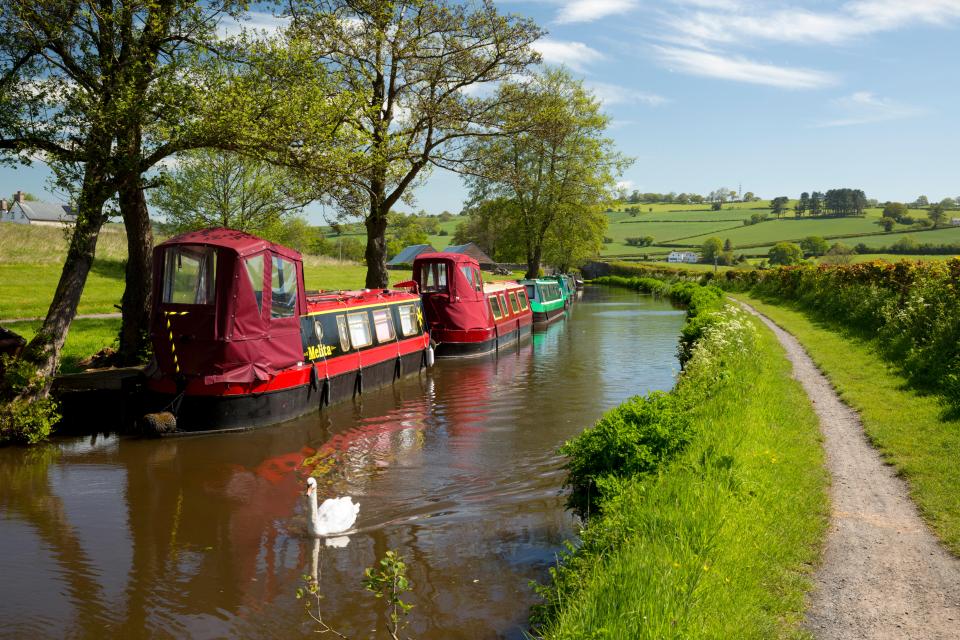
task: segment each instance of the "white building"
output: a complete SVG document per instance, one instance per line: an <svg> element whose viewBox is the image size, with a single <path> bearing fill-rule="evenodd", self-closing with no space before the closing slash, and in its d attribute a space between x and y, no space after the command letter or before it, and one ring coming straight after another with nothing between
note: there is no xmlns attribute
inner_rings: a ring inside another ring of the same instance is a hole
<svg viewBox="0 0 960 640"><path fill-rule="evenodd" d="M687 251L672 251L668 256L667 261L670 263L695 263L699 262L700 257L698 253Z"/></svg>
<svg viewBox="0 0 960 640"><path fill-rule="evenodd" d="M37 201L26 201L22 191L17 191L10 207L5 199L0 200L0 222L12 222L22 224L30 224L44 226L62 226L71 225L76 222L76 216L70 206L60 204Z"/></svg>

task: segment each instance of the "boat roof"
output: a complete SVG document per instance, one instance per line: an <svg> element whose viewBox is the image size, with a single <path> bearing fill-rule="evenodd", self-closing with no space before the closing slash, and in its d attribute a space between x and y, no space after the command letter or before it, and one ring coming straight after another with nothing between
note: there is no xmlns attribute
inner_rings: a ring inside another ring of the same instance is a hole
<svg viewBox="0 0 960 640"><path fill-rule="evenodd" d="M294 250L242 231L224 228L210 228L184 233L167 240L158 246L165 246L185 244L190 244L210 246L232 250L241 257L257 253L266 249L300 262L302 258L300 253Z"/></svg>
<svg viewBox="0 0 960 640"><path fill-rule="evenodd" d="M415 262L421 262L431 260L449 260L457 263L472 264L479 268L479 263L476 258L466 254L456 253L445 251L443 252L434 252L422 253L416 256Z"/></svg>
<svg viewBox="0 0 960 640"><path fill-rule="evenodd" d="M484 283L484 293L494 293L508 290L521 288L522 285L515 281L498 281L500 282L488 283Z"/></svg>
<svg viewBox="0 0 960 640"><path fill-rule="evenodd" d="M418 301L419 296L408 291L391 289L365 289L363 290L321 291L307 292L308 313L332 309L407 301Z"/></svg>

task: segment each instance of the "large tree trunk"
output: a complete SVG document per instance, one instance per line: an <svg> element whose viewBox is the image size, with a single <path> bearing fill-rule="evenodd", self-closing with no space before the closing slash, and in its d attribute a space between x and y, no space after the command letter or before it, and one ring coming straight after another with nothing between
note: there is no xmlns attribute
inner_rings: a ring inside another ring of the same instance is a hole
<svg viewBox="0 0 960 640"><path fill-rule="evenodd" d="M542 248L542 244L535 244L531 251L528 251L527 260L527 271L525 275L525 279L534 279L538 277L540 269L541 262Z"/></svg>
<svg viewBox="0 0 960 640"><path fill-rule="evenodd" d="M100 230L106 218L103 213L103 205L110 195L104 171L88 162L77 207L77 220L59 282L43 325L25 349L21 357L35 367L38 374L46 379L44 384L29 392L30 397L47 397L59 363L61 351L77 309L94 257Z"/></svg>
<svg viewBox="0 0 960 640"><path fill-rule="evenodd" d="M365 288L387 288L389 284L389 276L386 266L386 243L385 236L387 225L387 211L383 211L383 206L372 202L370 214L365 221L367 236L367 243L365 253L365 257L367 265L367 270Z"/></svg>
<svg viewBox="0 0 960 640"><path fill-rule="evenodd" d="M136 174L123 182L119 189L119 204L127 235L128 256L125 273L125 288L121 304L122 320L116 364L123 366L139 364L145 360L149 349L149 325L151 312L152 260L153 237L145 195L140 180L140 176Z"/></svg>

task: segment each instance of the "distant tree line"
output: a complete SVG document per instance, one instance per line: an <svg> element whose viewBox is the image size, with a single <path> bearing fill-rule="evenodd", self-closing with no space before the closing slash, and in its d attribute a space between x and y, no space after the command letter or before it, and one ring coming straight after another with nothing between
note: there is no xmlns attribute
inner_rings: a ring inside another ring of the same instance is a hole
<svg viewBox="0 0 960 640"><path fill-rule="evenodd" d="M637 190L632 191L629 195L623 198L628 204L653 204L657 203L686 205L691 204L718 203L722 204L731 201L753 202L761 199L752 192L745 192L741 198L735 190L722 187L711 191L707 196L694 193L678 193L674 192L664 193L649 192L643 193Z"/></svg>

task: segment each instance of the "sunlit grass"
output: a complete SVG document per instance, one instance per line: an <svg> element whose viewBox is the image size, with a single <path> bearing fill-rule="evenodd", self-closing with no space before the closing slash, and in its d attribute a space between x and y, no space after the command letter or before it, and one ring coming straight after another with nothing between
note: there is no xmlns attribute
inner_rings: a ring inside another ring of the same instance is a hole
<svg viewBox="0 0 960 640"><path fill-rule="evenodd" d="M896 372L895 365L884 361L868 338L825 323L791 305L778 301L775 305L740 293L734 296L750 303L796 337L839 392L844 401L859 412L867 435L884 456L909 483L911 495L924 518L953 553L960 554L960 419L948 416L945 407L937 397L921 394L907 387L907 381Z"/></svg>
<svg viewBox="0 0 960 640"><path fill-rule="evenodd" d="M60 373L73 373L81 370L79 362L106 347L116 347L120 326L120 319L79 319L72 322L61 356ZM5 328L12 330L28 340L34 335L41 325L40 321L4 324Z"/></svg>
<svg viewBox="0 0 960 640"><path fill-rule="evenodd" d="M586 559L574 587L563 595L561 613L544 631L547 638L763 638L805 635L798 625L827 522L828 506L821 439L811 404L799 384L790 377L791 366L772 334L753 319L760 332L757 344L749 353L730 353L725 366L731 381L691 412L696 434L687 449L656 476L628 481L622 494L606 507L599 521L591 523L610 544Z"/></svg>

